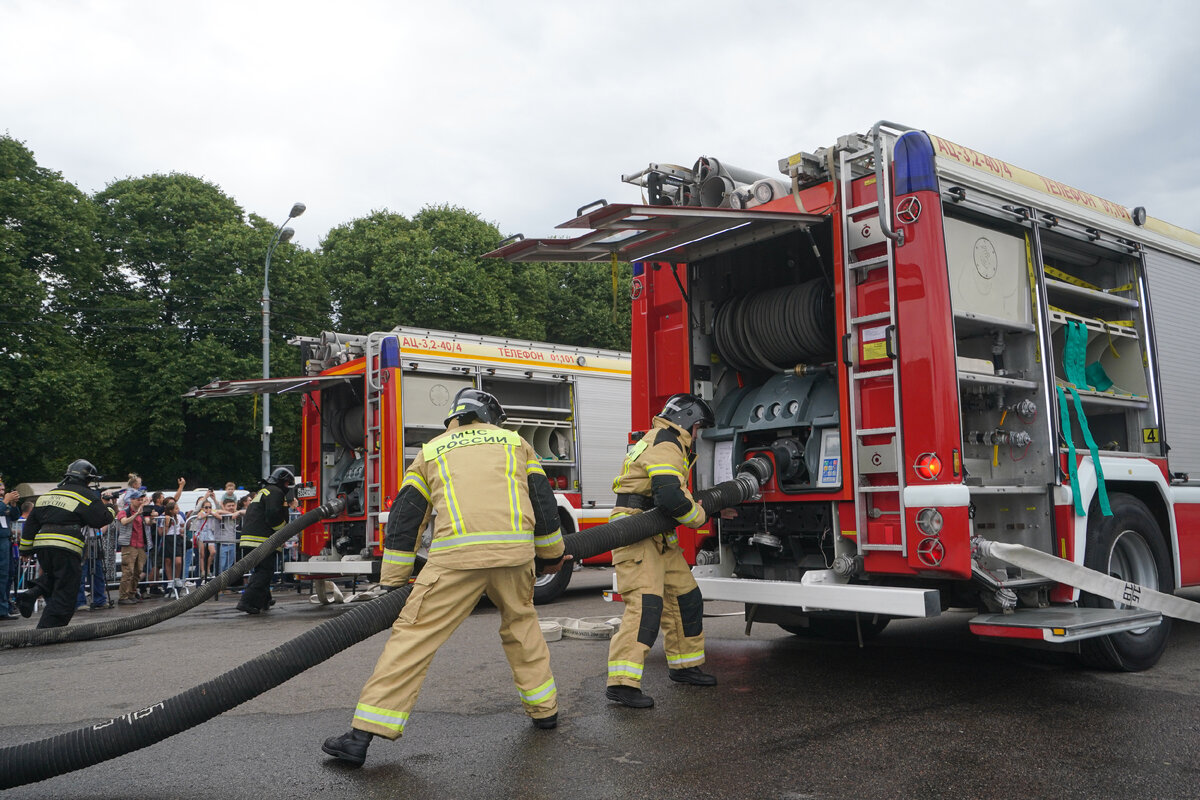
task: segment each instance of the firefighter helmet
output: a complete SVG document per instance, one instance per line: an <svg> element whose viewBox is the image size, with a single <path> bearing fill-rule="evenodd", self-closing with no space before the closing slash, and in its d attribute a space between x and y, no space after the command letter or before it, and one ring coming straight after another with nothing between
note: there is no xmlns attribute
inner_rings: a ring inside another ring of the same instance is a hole
<svg viewBox="0 0 1200 800"><path fill-rule="evenodd" d="M79 459L72 462L68 467L63 478L64 481L70 480L86 484L102 480L102 476L98 474L96 469L92 463L83 459Z"/></svg>
<svg viewBox="0 0 1200 800"><path fill-rule="evenodd" d="M294 484L295 479L293 472L285 467L277 467L270 474L265 483L276 486L286 491Z"/></svg>
<svg viewBox="0 0 1200 800"><path fill-rule="evenodd" d="M444 423L447 427L452 419L458 419L465 424L471 416L482 422L498 426L506 420L507 416L499 402L494 396L489 393L472 388L464 388L458 392L453 402L451 409L446 418Z"/></svg>
<svg viewBox="0 0 1200 800"><path fill-rule="evenodd" d="M658 415L686 431L690 431L693 425L698 424L702 427L711 427L716 421L712 410L707 402L694 394L686 393L671 395Z"/></svg>

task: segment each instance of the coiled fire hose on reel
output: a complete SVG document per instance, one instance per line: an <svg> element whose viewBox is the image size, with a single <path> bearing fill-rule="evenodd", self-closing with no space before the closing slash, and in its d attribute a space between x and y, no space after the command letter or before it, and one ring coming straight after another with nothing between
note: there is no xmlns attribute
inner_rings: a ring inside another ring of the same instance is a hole
<svg viewBox="0 0 1200 800"><path fill-rule="evenodd" d="M411 583L356 607L213 679L160 702L113 719L33 742L0 748L0 789L12 788L79 770L151 745L200 724L267 691L361 641L392 626L411 593ZM666 512L656 508L564 537L566 553L578 561L671 530L677 524ZM770 462L758 456L742 464L735 478L694 494L710 515L754 498L773 471ZM233 569L253 559L261 550L263 557L296 532L318 520L321 509L333 509L333 503L298 518L241 561Z"/></svg>

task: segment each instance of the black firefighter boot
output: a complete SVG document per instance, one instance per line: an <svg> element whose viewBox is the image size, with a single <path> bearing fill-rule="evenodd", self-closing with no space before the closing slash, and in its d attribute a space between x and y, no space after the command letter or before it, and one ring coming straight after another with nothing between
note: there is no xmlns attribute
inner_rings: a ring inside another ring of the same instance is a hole
<svg viewBox="0 0 1200 800"><path fill-rule="evenodd" d="M653 699L642 692L639 688L622 685L611 685L606 688L606 698L632 708L648 708L654 705Z"/></svg>
<svg viewBox="0 0 1200 800"><path fill-rule="evenodd" d="M690 667L679 669L669 669L669 677L673 682L684 683L699 686L715 686L717 683L715 676L705 673L698 667Z"/></svg>
<svg viewBox="0 0 1200 800"><path fill-rule="evenodd" d="M356 729L352 729L343 735L326 739L322 747L323 752L356 766L361 766L364 762L367 749L373 737L372 733Z"/></svg>
<svg viewBox="0 0 1200 800"><path fill-rule="evenodd" d="M35 609L36 600L40 593L32 589L23 591L16 592L16 605L21 616L25 618L30 618Z"/></svg>

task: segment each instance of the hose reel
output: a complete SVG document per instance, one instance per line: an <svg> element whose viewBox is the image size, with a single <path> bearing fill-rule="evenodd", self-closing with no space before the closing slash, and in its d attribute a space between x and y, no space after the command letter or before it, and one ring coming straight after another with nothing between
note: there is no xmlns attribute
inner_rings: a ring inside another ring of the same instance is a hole
<svg viewBox="0 0 1200 800"><path fill-rule="evenodd" d="M725 361L739 371L758 371L781 372L801 363L816 363L830 359L834 351L834 313L833 300L826 282L819 278L799 284L732 298L723 304L717 311L714 323L714 337L717 350Z"/></svg>

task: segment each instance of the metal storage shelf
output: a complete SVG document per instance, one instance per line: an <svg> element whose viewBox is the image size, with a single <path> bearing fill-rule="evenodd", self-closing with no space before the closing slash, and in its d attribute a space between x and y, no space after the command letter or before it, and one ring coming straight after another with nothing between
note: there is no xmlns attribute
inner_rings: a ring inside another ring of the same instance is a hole
<svg viewBox="0 0 1200 800"><path fill-rule="evenodd" d="M1138 301L1117 295L1082 287L1063 281L1045 278L1045 284L1049 294L1056 294L1086 300L1091 302L1107 304L1125 308L1135 309L1139 307Z"/></svg>
<svg viewBox="0 0 1200 800"><path fill-rule="evenodd" d="M1047 491L1047 487L1043 485L975 485L967 483L971 495L1025 495L1042 494Z"/></svg>
<svg viewBox="0 0 1200 800"><path fill-rule="evenodd" d="M1115 336L1137 339L1139 338L1137 331L1132 327L1115 324L1101 320L1061 311L1051 311L1049 316L1052 324L1064 325L1069 321L1078 321L1091 331L1109 334Z"/></svg>
<svg viewBox="0 0 1200 800"><path fill-rule="evenodd" d="M570 428L572 423L568 420L543 419L535 418L509 417L504 423L503 427L512 428L523 426L532 426L562 428Z"/></svg>
<svg viewBox="0 0 1200 800"><path fill-rule="evenodd" d="M1135 395L1115 395L1110 393L1081 389L1077 389L1081 401L1084 405L1113 407L1126 409L1130 408L1145 409L1149 407L1149 402L1147 397Z"/></svg>
<svg viewBox="0 0 1200 800"><path fill-rule="evenodd" d="M960 384L1003 386L1012 388L1031 389L1036 389L1039 385L1035 382L1021 379L971 372L959 371L958 375Z"/></svg>
<svg viewBox="0 0 1200 800"><path fill-rule="evenodd" d="M1035 326L1031 323L1021 322L969 312L955 312L954 317L956 331L959 335L984 334L999 330L1007 332L1024 333L1031 333L1035 331Z"/></svg>
<svg viewBox="0 0 1200 800"><path fill-rule="evenodd" d="M568 407L528 406L504 404L505 413L521 413L539 415L545 415L561 417L569 417L573 411Z"/></svg>

